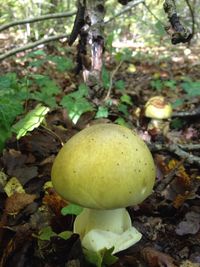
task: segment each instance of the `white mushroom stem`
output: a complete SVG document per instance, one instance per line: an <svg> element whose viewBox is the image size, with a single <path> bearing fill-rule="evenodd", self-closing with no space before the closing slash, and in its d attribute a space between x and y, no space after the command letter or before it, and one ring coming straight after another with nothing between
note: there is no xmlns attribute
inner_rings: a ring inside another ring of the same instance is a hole
<svg viewBox="0 0 200 267"><path fill-rule="evenodd" d="M148 125L148 130L156 129L158 132L167 133L169 129L169 120L155 119L151 119Z"/></svg>
<svg viewBox="0 0 200 267"><path fill-rule="evenodd" d="M99 251L106 248L107 249L114 247L113 254L126 249L133 245L141 239L142 235L133 227L131 223L131 219L128 213L125 208L110 210L101 210L89 209L85 208L81 214L77 216L74 225L74 232L79 234L82 242L82 246L87 249L93 251Z"/></svg>

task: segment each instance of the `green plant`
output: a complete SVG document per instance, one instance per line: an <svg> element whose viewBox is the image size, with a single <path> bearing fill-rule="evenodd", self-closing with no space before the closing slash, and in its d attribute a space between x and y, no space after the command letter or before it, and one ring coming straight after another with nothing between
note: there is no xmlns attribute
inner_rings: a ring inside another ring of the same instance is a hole
<svg viewBox="0 0 200 267"><path fill-rule="evenodd" d="M27 134L27 132L29 132L39 127L44 120L46 114L48 113L49 109L48 107L38 104L35 108L28 113L20 120L15 124L12 126L13 132L15 132L17 135L17 139L19 139Z"/></svg>
<svg viewBox="0 0 200 267"><path fill-rule="evenodd" d="M11 126L14 121L18 115L19 115L24 111L23 104L27 97L27 89L25 80L19 80L16 74L14 73L9 73L5 75L0 77L0 149L1 151L4 146L4 144L6 140L10 137L12 133L11 130Z"/></svg>
<svg viewBox="0 0 200 267"><path fill-rule="evenodd" d="M152 80L150 83L151 87L157 91L159 91L159 92L163 90L164 88L168 88L173 90L174 89L176 88L177 84L175 80L168 80L154 79L156 80Z"/></svg>
<svg viewBox="0 0 200 267"><path fill-rule="evenodd" d="M34 74L29 77L32 79L32 86L34 86L34 84L37 88L37 90L32 91L29 96L30 99L33 99L43 103L52 108L55 108L57 105L56 101L55 96L61 92L61 90L54 80L50 79L50 77L45 75L35 74Z"/></svg>
<svg viewBox="0 0 200 267"><path fill-rule="evenodd" d="M78 90L69 94L64 96L61 101L60 104L62 106L68 111L68 114L73 123L77 123L78 120L83 113L94 110L93 109L93 105L85 98L88 96L88 87L84 84L80 84Z"/></svg>
<svg viewBox="0 0 200 267"><path fill-rule="evenodd" d="M113 255L112 256L113 248L109 249L104 249L98 252L91 251L86 249L83 250L86 260L90 263L97 267L100 267L109 266L115 263L118 259L119 258Z"/></svg>
<svg viewBox="0 0 200 267"><path fill-rule="evenodd" d="M66 207L62 208L61 213L63 216L70 215L78 215L83 211L83 207L80 206L75 204L68 204Z"/></svg>
<svg viewBox="0 0 200 267"><path fill-rule="evenodd" d="M189 79L185 81L181 84L181 86L185 92L186 92L189 97L193 97L200 96L200 81L193 81Z"/></svg>

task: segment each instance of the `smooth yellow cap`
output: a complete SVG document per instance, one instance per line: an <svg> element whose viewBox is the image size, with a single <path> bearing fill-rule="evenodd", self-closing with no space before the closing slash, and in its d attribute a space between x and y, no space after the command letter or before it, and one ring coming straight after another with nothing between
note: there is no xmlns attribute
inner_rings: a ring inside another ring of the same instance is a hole
<svg viewBox="0 0 200 267"><path fill-rule="evenodd" d="M87 208L102 209L112 209L125 207L141 203L145 198L151 194L155 179L155 168L152 156L147 146L136 133L125 127L113 124L96 124L81 131L70 139L63 147L58 154L54 162L52 169L52 182L55 189L62 197L70 202L80 205Z"/></svg>
<svg viewBox="0 0 200 267"><path fill-rule="evenodd" d="M145 116L150 118L157 119L167 119L171 117L172 113L172 107L170 103L166 102L165 98L162 96L156 96L149 99L145 106Z"/></svg>

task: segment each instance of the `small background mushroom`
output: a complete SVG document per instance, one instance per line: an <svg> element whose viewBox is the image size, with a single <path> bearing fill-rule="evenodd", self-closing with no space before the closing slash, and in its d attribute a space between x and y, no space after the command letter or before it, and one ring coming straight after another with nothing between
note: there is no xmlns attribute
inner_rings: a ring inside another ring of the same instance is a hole
<svg viewBox="0 0 200 267"><path fill-rule="evenodd" d="M163 133L165 136L169 129L169 120L172 114L172 107L170 103L166 101L166 99L162 96L155 96L151 98L150 98L146 104L145 105L144 109L144 113L147 118L151 118L151 119L148 125L148 131L150 132L154 132L155 134L162 133Z"/></svg>

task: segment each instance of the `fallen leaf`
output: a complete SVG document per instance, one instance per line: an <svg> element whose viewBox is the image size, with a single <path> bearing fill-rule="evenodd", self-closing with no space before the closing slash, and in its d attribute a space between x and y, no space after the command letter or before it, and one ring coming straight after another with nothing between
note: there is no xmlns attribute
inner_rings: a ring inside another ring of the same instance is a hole
<svg viewBox="0 0 200 267"><path fill-rule="evenodd" d="M17 192L11 195L11 196L7 198L5 206L5 211L6 213L11 215L16 214L18 213L28 205L32 203L36 198L36 195L32 195L25 193L19 193Z"/></svg>
<svg viewBox="0 0 200 267"><path fill-rule="evenodd" d="M194 263L188 260L187 260L183 262L182 262L180 266L181 267L199 267L200 266L199 263Z"/></svg>
<svg viewBox="0 0 200 267"><path fill-rule="evenodd" d="M145 261L148 265L148 267L159 267L163 266L168 267L177 267L178 265L176 264L174 259L170 256L162 252L156 250L150 247L145 247L147 248L142 249L142 255Z"/></svg>
<svg viewBox="0 0 200 267"><path fill-rule="evenodd" d="M46 189L47 191L43 199L43 203L49 207L54 213L54 215L55 213L58 217L60 214L61 209L65 207L67 203L55 192L53 188L48 188Z"/></svg>
<svg viewBox="0 0 200 267"><path fill-rule="evenodd" d="M18 179L16 177L12 177L6 184L4 188L4 190L8 197L9 197L16 193L24 193L25 191L22 186Z"/></svg>
<svg viewBox="0 0 200 267"><path fill-rule="evenodd" d="M176 231L177 234L181 236L189 234L195 234L199 231L200 227L200 214L193 211L186 213L185 218L182 222L179 223L175 231Z"/></svg>

